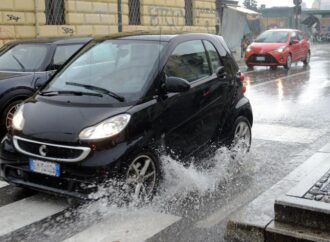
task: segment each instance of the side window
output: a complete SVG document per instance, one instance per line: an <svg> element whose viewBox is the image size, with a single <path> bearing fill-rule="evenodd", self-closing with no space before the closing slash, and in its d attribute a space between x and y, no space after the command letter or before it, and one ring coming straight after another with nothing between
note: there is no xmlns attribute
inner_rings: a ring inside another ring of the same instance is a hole
<svg viewBox="0 0 330 242"><path fill-rule="evenodd" d="M190 82L206 77L211 75L211 73L206 54L205 49L201 40L193 40L195 41L190 41L179 44L175 49L169 58L164 70L167 76L173 76L183 78Z"/></svg>
<svg viewBox="0 0 330 242"><path fill-rule="evenodd" d="M212 44L208 41L203 41L205 45L205 47L209 57L211 66L213 73L215 73L217 69L221 66L223 66L220 59L219 55L216 49L213 44Z"/></svg>
<svg viewBox="0 0 330 242"><path fill-rule="evenodd" d="M296 32L292 32L291 37L291 41L296 40L298 40L298 37Z"/></svg>
<svg viewBox="0 0 330 242"><path fill-rule="evenodd" d="M61 45L57 46L53 59L53 64L57 66L60 65L61 65L75 53L78 49L82 47L82 44L76 44L72 45Z"/></svg>
<svg viewBox="0 0 330 242"><path fill-rule="evenodd" d="M304 35L302 33L298 32L298 40L300 41L304 39Z"/></svg>

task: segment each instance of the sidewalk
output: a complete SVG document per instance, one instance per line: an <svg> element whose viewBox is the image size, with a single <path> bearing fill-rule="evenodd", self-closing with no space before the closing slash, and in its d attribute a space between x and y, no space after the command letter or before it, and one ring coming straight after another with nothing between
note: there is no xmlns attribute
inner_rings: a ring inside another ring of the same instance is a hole
<svg viewBox="0 0 330 242"><path fill-rule="evenodd" d="M284 196L290 197L289 191L302 183L306 183L310 176L314 174L326 174L330 169L330 143L329 143L321 149L281 181L262 194L248 205L233 215L230 219L227 225L226 237L228 241L256 242L267 241L267 236L275 238L275 233L285 236L290 232L290 238L297 238L302 239L313 236L318 236L314 231L305 227L297 229L298 226L290 224L286 226L275 221L274 205L277 199ZM330 207L330 203L318 202L325 207ZM323 232L321 236L329 236L324 238L330 239L330 234ZM315 241L319 241L320 238L324 241L330 241L319 237L313 237ZM275 224L279 224L281 228L278 227L274 229ZM293 240L297 242L301 240ZM305 198L303 199L309 201Z"/></svg>

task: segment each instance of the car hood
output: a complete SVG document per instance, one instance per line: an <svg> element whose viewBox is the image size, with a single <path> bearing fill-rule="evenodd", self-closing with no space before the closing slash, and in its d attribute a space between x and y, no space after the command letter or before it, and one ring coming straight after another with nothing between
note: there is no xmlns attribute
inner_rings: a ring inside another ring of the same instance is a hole
<svg viewBox="0 0 330 242"><path fill-rule="evenodd" d="M59 103L32 99L25 103L23 109L23 116L25 121L23 130L21 134L22 135L27 138L52 142L69 143L76 143L79 141L78 137L80 132L85 128L96 124L108 118L118 114L127 112L132 106L118 107L109 107L83 106L71 105L63 103Z"/></svg>
<svg viewBox="0 0 330 242"><path fill-rule="evenodd" d="M3 81L7 80L18 79L22 79L23 76L25 80L27 78L30 78L32 80L34 76L34 72L10 72L0 71L0 82Z"/></svg>
<svg viewBox="0 0 330 242"><path fill-rule="evenodd" d="M285 43L257 43L255 42L251 44L250 47L255 53L264 53L272 51L283 46L287 46L287 44Z"/></svg>
<svg viewBox="0 0 330 242"><path fill-rule="evenodd" d="M10 79L24 77L31 76L29 77L33 78L34 74L33 72L8 72L0 71L0 81Z"/></svg>

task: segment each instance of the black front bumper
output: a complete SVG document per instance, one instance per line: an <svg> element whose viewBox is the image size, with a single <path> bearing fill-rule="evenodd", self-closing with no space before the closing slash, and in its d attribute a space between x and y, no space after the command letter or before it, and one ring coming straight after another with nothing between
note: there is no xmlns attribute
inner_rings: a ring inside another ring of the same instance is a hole
<svg viewBox="0 0 330 242"><path fill-rule="evenodd" d="M17 186L24 187L39 191L66 197L70 197L85 200L95 199L94 193L97 193L100 186L103 187L110 179L118 177L118 167L121 161L118 157L116 161L109 159L109 154L114 152L111 150L104 150L95 155L93 154L85 160L80 162L63 162L59 163L61 168L61 173L59 177L42 174L31 171L28 164L29 159L32 158L18 152L14 146L11 137L7 137L1 142L0 153L0 178L9 183ZM103 160L110 160L110 163L100 162L99 156L105 157Z"/></svg>
<svg viewBox="0 0 330 242"><path fill-rule="evenodd" d="M4 180L9 183L20 187L24 187L43 192L54 194L61 196L70 197L82 200L91 200L90 194L97 192L98 186L97 181L87 180L82 180L70 178L60 177L55 177L47 175L37 173L30 171L27 165L15 165L1 164L0 167L1 171L1 175Z"/></svg>

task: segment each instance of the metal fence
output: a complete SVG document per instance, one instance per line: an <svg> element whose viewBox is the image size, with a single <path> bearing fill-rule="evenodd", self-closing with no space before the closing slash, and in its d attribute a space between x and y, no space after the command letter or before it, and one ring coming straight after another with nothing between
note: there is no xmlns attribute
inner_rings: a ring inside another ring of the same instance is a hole
<svg viewBox="0 0 330 242"><path fill-rule="evenodd" d="M45 0L45 6L46 24L49 25L61 25L65 24L65 7L64 0Z"/></svg>
<svg viewBox="0 0 330 242"><path fill-rule="evenodd" d="M129 25L140 25L141 23L140 4L140 0L128 0L128 4L129 16L128 14L129 20Z"/></svg>

